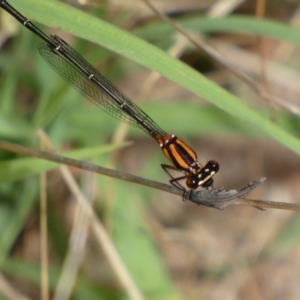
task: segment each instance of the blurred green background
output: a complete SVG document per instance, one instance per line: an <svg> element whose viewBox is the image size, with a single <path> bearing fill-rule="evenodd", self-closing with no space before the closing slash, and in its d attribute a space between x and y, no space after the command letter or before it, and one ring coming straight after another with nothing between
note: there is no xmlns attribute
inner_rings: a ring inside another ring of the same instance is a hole
<svg viewBox="0 0 300 300"><path fill-rule="evenodd" d="M266 175L268 181L250 196L257 199L299 203L299 100L299 31L296 26L299 19L298 3L290 1L268 1L263 19L257 18L255 10L260 1L234 5L226 1L152 1L156 6L219 52L224 61L255 80L271 96L269 101L255 93L249 85L202 51L198 51L177 32L151 12L142 1L95 1L86 3L30 0L10 0L11 4L48 34L57 34L68 42L84 57L144 110L167 132L176 134L196 150L200 162L204 164L210 159L217 159L221 166L215 180L215 187L229 189L242 187L252 180ZM138 288L146 299L295 299L299 293L298 281L299 275L299 217L295 213L271 210L261 211L245 207L234 207L221 212L184 202L180 198L130 183L87 174L75 169L71 170L79 185L92 201L95 210ZM128 128L86 100L54 72L40 57L36 47L42 41L0 9L0 139L38 149L42 146L37 131L43 128L57 152L79 153L79 158L101 165L158 181L169 182L160 165L167 162L155 141L140 130ZM70 281L63 286L71 291L70 299L130 299L107 259L102 245L89 230L91 224L79 223L76 199L69 190L58 167L38 159L29 158L5 151L0 151L0 254L1 272L15 293L12 297L0 283L0 299L41 299L40 235L40 172L47 171L49 275L51 297L59 295L56 289L65 272L71 272ZM78 249L76 269L72 270L66 261ZM75 232L84 241L81 247L74 243ZM217 10L220 3L226 3L227 11ZM129 146L122 145L122 141L132 141Z"/></svg>

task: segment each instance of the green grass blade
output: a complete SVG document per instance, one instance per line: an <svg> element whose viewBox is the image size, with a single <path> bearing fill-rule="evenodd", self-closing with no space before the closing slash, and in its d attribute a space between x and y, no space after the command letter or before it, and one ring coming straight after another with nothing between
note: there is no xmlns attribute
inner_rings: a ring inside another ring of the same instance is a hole
<svg viewBox="0 0 300 300"><path fill-rule="evenodd" d="M299 29L279 22L266 19L259 19L255 17L234 15L224 18L211 18L203 17L199 18L199 16L187 19L177 20L179 24L185 28L185 29L203 33L236 33L248 35L248 34L267 37L285 41L298 46L300 45L299 33ZM165 39L167 37L175 33L175 29L168 24L164 23L158 23L156 24L151 24L140 28L134 31L135 34L144 39L149 40Z"/></svg>
<svg viewBox="0 0 300 300"><path fill-rule="evenodd" d="M83 12L61 3L49 1L30 0L15 0L11 2L25 14L34 17L38 21L42 22L50 26L58 27L69 32L98 44L118 53L144 66L156 71L199 96L204 98L208 101L232 115L242 120L246 123L250 123L266 134L300 155L300 142L293 136L257 113L248 107L237 98L210 81L193 69L181 62L171 57L161 50L130 34Z"/></svg>

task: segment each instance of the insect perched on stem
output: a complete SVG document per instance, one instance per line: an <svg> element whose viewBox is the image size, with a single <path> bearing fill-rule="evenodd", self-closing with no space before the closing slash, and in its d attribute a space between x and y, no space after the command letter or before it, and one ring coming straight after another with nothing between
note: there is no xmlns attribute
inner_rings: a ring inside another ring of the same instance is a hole
<svg viewBox="0 0 300 300"><path fill-rule="evenodd" d="M165 155L172 165L161 164L161 166L171 178L169 182L176 187L185 192L185 188L179 182L185 180L186 186L192 190L202 187L208 188L213 185L213 175L217 173L219 169L219 165L217 161L211 160L204 167L198 162L196 153L183 141L172 134L169 134L164 131L143 111L92 66L79 54L61 38L57 36L48 36L39 29L4 0L0 0L0 6L19 21L27 28L46 42L38 45L39 52L45 61L63 78L87 98L109 114L122 121L143 130L157 141ZM172 170L179 171L183 174L178 177L173 177Z"/></svg>

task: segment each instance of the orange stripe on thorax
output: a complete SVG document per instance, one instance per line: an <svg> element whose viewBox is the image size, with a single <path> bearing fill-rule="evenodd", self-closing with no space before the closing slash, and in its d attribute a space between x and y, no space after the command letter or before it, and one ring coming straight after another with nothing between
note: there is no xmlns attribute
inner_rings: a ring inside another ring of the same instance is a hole
<svg viewBox="0 0 300 300"><path fill-rule="evenodd" d="M179 170L186 171L194 173L202 167L198 162L196 153L185 143L180 139L173 135L169 134L165 136L158 135L154 137L160 145L164 154L171 163Z"/></svg>

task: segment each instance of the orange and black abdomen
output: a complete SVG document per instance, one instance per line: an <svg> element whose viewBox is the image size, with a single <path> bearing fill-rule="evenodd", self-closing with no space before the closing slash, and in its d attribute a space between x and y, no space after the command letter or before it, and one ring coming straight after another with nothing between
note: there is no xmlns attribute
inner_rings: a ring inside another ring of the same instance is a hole
<svg viewBox="0 0 300 300"><path fill-rule="evenodd" d="M176 169L184 171L191 171L191 166L195 167L198 166L197 157L196 153L187 145L180 139L173 135L167 135L163 137L161 136L156 137L157 142L158 141L163 152Z"/></svg>

